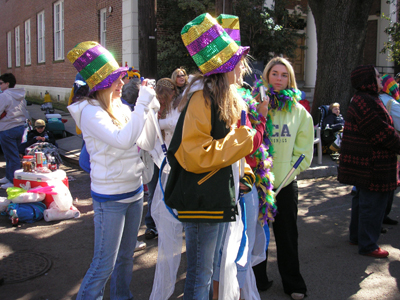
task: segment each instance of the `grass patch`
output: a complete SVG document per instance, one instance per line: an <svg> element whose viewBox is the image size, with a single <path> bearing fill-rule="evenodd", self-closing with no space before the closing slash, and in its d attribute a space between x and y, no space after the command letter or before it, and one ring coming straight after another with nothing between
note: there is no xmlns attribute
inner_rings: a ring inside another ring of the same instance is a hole
<svg viewBox="0 0 400 300"><path fill-rule="evenodd" d="M69 112L67 108L67 104L66 104L62 102L52 102L53 108L60 110L61 110L68 113ZM43 101L44 100L39 97L26 96L26 100L35 104L39 104L40 105L44 103Z"/></svg>

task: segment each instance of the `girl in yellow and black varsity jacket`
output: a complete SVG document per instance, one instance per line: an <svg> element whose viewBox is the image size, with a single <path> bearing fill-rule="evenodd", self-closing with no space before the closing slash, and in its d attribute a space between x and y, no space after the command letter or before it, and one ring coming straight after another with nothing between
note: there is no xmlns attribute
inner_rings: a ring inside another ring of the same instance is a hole
<svg viewBox="0 0 400 300"><path fill-rule="evenodd" d="M184 300L195 299L208 299L214 262L215 252L219 250L223 239L222 229L224 222L240 227L236 212L240 217L242 209L235 207L239 194L239 161L252 152L254 131L249 127L236 125L240 118L242 110L247 109L237 93L235 86L238 82L244 67L242 59L247 55L250 47L243 47L236 43L211 15L206 12L184 26L180 35L187 49L202 73L194 77L186 90L190 91L192 86L199 84L199 89L191 95L190 100L182 111L168 150L167 156L171 169L165 192L165 203L178 211L178 219L183 221L186 237L187 271L184 292ZM256 178L248 166L244 176L247 186L252 186ZM237 23L237 17L221 15L219 18ZM233 259L230 265L236 269ZM240 233L240 229L233 233ZM186 99L184 94L182 101Z"/></svg>

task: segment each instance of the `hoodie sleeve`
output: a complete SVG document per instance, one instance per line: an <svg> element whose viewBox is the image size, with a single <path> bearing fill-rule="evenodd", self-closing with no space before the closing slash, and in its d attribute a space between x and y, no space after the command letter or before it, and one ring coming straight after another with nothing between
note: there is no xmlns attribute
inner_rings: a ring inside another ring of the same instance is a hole
<svg viewBox="0 0 400 300"><path fill-rule="evenodd" d="M138 139L137 141L137 145L144 150L149 151L150 151L155 148L156 134L156 130L154 122L155 119L157 123L157 113L150 109L147 113L145 124L142 133Z"/></svg>
<svg viewBox="0 0 400 300"><path fill-rule="evenodd" d="M1 114L6 111L8 107L11 103L12 102L8 100L10 99L5 95L1 95L0 93L0 114Z"/></svg>
<svg viewBox="0 0 400 300"><path fill-rule="evenodd" d="M301 108L300 115L300 123L299 128L297 132L294 146L293 151L293 155L291 161L291 167L293 167L296 162L302 154L306 155L304 159L297 169L295 173L298 174L303 171L307 169L310 165L313 158L314 140L314 132L313 121L311 115L303 108Z"/></svg>
<svg viewBox="0 0 400 300"><path fill-rule="evenodd" d="M121 129L114 125L110 117L107 112L100 108L100 106L87 105L82 111L81 118L81 128L84 134L95 138L113 147L124 150L130 149L137 141L142 132L147 116L146 112L149 110L143 105L137 105L134 112L131 113L131 118L127 124Z"/></svg>

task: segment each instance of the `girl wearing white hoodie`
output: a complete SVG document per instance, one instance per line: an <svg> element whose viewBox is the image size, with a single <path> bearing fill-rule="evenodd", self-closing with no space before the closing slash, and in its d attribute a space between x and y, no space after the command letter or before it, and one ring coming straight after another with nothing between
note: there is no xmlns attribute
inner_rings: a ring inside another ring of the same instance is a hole
<svg viewBox="0 0 400 300"><path fill-rule="evenodd" d="M148 119L153 111L149 108L159 109L159 105L156 99L154 90L146 86L146 80L141 87L135 109L132 113L120 100L123 83L122 78L128 68L121 68L109 52L96 42L82 42L70 51L67 56L84 78L91 89L89 97L67 107L81 131L90 157L91 192L93 200L95 233L94 252L92 263L84 278L76 299L102 299L106 282L111 274L110 294L112 299L133 299L129 287L132 276L133 256L143 209L143 192L142 171L144 167L138 152L138 146L145 150L153 150L156 134L154 124Z"/></svg>

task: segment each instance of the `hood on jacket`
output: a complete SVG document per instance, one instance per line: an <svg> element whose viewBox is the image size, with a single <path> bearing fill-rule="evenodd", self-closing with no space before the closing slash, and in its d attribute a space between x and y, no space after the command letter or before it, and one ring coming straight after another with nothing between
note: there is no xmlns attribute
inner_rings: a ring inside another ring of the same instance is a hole
<svg viewBox="0 0 400 300"><path fill-rule="evenodd" d="M25 89L21 88L7 88L3 93L8 95L12 97L14 100L19 101L23 101L25 98Z"/></svg>
<svg viewBox="0 0 400 300"><path fill-rule="evenodd" d="M371 94L378 94L379 91L376 79L376 75L375 68L373 65L363 65L354 69L351 73L351 81L353 88L354 88L358 91L365 92Z"/></svg>
<svg viewBox="0 0 400 300"><path fill-rule="evenodd" d="M88 105L90 105L88 101L86 100L78 102L68 106L67 108L75 121L77 127L80 128L81 128L81 114L83 109ZM93 102L97 102L98 101L92 100Z"/></svg>

